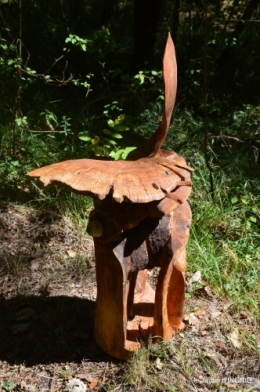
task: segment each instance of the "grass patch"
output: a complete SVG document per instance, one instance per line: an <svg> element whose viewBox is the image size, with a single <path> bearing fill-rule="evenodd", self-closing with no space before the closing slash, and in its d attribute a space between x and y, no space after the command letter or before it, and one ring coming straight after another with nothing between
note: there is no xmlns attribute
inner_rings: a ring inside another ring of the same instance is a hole
<svg viewBox="0 0 260 392"><path fill-rule="evenodd" d="M127 362L114 361L111 357L107 358L95 344L93 333L94 307L96 292L92 242L86 234L88 216L92 206L92 200L55 188L40 189L35 182L33 200L27 198L32 188L24 189L27 197L25 206L8 203L1 204L0 230L3 240L0 250L2 295L4 299L1 310L4 315L1 328L0 360L6 374L3 378L3 387L15 390L27 391L24 382L35 385L40 390L47 379L50 390L64 391L69 379L75 377L81 379L90 389L92 384L100 391L210 391L215 390L220 392L258 390L254 383L260 376L259 359L260 338L259 334L260 262L260 198L259 165L254 155L250 156L251 146L232 140L226 144L216 139L208 151L213 173L215 191L213 198L209 191L209 174L206 168L201 142L202 120L195 120L193 113L183 113L172 126L168 139L168 147L179 152L195 170L193 177L193 192L190 198L193 220L190 238L188 244L187 298L185 319L186 331L176 335L168 342L157 342L151 345L142 344L139 352L132 355ZM226 134L237 131L238 124L225 120L216 129ZM192 283L188 283L196 271L201 271L201 280ZM252 381L238 384L229 380L250 377ZM237 333L239 345L234 339Z"/></svg>
<svg viewBox="0 0 260 392"><path fill-rule="evenodd" d="M216 184L217 188L213 200L203 183L202 172L194 175L193 195L191 197L191 205L193 213L193 222L190 239L188 245L188 261L189 269L201 271L206 282L210 284L217 294L230 297L239 310L246 309L259 318L259 309L260 287L259 281L260 267L260 237L258 207L260 198L247 193L232 205L232 191L225 189L225 174Z"/></svg>

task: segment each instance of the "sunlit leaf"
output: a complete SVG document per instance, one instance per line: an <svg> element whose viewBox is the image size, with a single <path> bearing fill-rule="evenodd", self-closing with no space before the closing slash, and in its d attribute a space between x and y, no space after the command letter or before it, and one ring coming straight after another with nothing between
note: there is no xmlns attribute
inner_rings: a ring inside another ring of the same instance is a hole
<svg viewBox="0 0 260 392"><path fill-rule="evenodd" d="M122 135L118 133L114 133L113 135L112 133L112 137L119 139L123 138L123 136Z"/></svg>
<svg viewBox="0 0 260 392"><path fill-rule="evenodd" d="M85 141L90 141L91 139L91 138L88 133L84 132L80 132L78 135L79 139Z"/></svg>
<svg viewBox="0 0 260 392"><path fill-rule="evenodd" d="M231 198L231 203L234 204L238 202L238 197L235 196Z"/></svg>
<svg viewBox="0 0 260 392"><path fill-rule="evenodd" d="M109 127L114 128L115 124L113 120L112 119L108 119L110 120L107 120L107 122L109 126Z"/></svg>

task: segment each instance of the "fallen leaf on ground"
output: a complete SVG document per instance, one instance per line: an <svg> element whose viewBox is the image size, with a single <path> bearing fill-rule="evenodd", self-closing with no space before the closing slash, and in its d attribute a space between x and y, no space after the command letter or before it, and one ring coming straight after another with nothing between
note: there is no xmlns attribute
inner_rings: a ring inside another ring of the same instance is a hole
<svg viewBox="0 0 260 392"><path fill-rule="evenodd" d="M67 250L68 255L73 258L74 257L77 255L77 252L71 249Z"/></svg>
<svg viewBox="0 0 260 392"><path fill-rule="evenodd" d="M77 374L77 377L80 379L85 380L90 383L93 381L93 376L91 374L85 373L81 373L83 374Z"/></svg>
<svg viewBox="0 0 260 392"><path fill-rule="evenodd" d="M220 311L216 311L211 313L211 318L212 320L220 316L221 314L221 312Z"/></svg>
<svg viewBox="0 0 260 392"><path fill-rule="evenodd" d="M235 329L228 335L231 341L234 346L234 347L239 348L240 348L242 344L241 341L240 335L238 330L237 328L233 328Z"/></svg>
<svg viewBox="0 0 260 392"><path fill-rule="evenodd" d="M210 297L214 296L213 295L212 291L209 286L205 286L204 289L208 296Z"/></svg>
<svg viewBox="0 0 260 392"><path fill-rule="evenodd" d="M205 311L203 309L199 309L193 313L195 314L193 315L197 316L201 316L205 314Z"/></svg>
<svg viewBox="0 0 260 392"><path fill-rule="evenodd" d="M40 260L39 259L36 259L32 260L32 261L30 265L30 269L33 271L38 269L40 264Z"/></svg>
<svg viewBox="0 0 260 392"><path fill-rule="evenodd" d="M93 379L91 383L89 385L90 388L93 389L98 386L99 382L99 379L95 378L96 379Z"/></svg>
<svg viewBox="0 0 260 392"><path fill-rule="evenodd" d="M162 370L163 366L163 365L159 357L158 357L155 362L155 365L158 370Z"/></svg>
<svg viewBox="0 0 260 392"><path fill-rule="evenodd" d="M64 389L68 392L86 392L87 387L86 386L82 381L76 378L72 378L66 385L66 389Z"/></svg>
<svg viewBox="0 0 260 392"><path fill-rule="evenodd" d="M190 278L188 283L191 284L196 282L200 282L201 280L201 271L198 271Z"/></svg>
<svg viewBox="0 0 260 392"><path fill-rule="evenodd" d="M194 314L195 313L190 313L189 315L185 315L184 318L184 320L189 322L190 325L198 325L200 321L199 320Z"/></svg>
<svg viewBox="0 0 260 392"><path fill-rule="evenodd" d="M229 303L225 305L224 304L223 311L225 311L230 308L233 304L233 302Z"/></svg>

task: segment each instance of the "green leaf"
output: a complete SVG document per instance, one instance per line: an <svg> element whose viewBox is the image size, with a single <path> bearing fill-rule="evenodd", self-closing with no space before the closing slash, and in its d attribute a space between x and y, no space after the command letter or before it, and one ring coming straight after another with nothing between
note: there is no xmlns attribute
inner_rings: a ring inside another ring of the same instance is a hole
<svg viewBox="0 0 260 392"><path fill-rule="evenodd" d="M94 137L91 141L92 145L97 145L99 143L100 139L100 137L98 136L94 136Z"/></svg>
<svg viewBox="0 0 260 392"><path fill-rule="evenodd" d="M103 129L103 132L108 135L111 135L111 132L107 129Z"/></svg>
<svg viewBox="0 0 260 392"><path fill-rule="evenodd" d="M119 126L115 126L114 129L117 131L125 131L129 130L129 127L122 125L117 125Z"/></svg>
<svg viewBox="0 0 260 392"><path fill-rule="evenodd" d="M136 149L136 147L128 147L124 149L122 153L122 158L125 159L126 159L127 155L132 151Z"/></svg>
<svg viewBox="0 0 260 392"><path fill-rule="evenodd" d="M119 139L123 138L123 136L122 135L118 133L114 133L113 135L112 133L112 137Z"/></svg>
<svg viewBox="0 0 260 392"><path fill-rule="evenodd" d="M231 203L234 204L238 202L238 198L239 197L235 196L231 198Z"/></svg>
<svg viewBox="0 0 260 392"><path fill-rule="evenodd" d="M109 155L115 159L115 160L119 160L121 156L121 150L119 150L115 152L113 150Z"/></svg>
<svg viewBox="0 0 260 392"><path fill-rule="evenodd" d="M116 145L117 143L113 140L109 139L105 138L107 139L103 139L109 142L111 144Z"/></svg>
<svg viewBox="0 0 260 392"><path fill-rule="evenodd" d="M108 119L110 120L107 120L107 122L109 126L109 127L114 128L115 124L113 120L112 119Z"/></svg>
<svg viewBox="0 0 260 392"><path fill-rule="evenodd" d="M125 118L125 114L122 114L118 116L114 123L115 123L116 126L120 124L124 121Z"/></svg>
<svg viewBox="0 0 260 392"><path fill-rule="evenodd" d="M91 138L87 132L80 132L78 135L79 139L83 141L90 141L91 139Z"/></svg>
<svg viewBox="0 0 260 392"><path fill-rule="evenodd" d="M5 380L2 385L4 390L7 391L11 391L13 390L15 385L13 381L9 380Z"/></svg>
<svg viewBox="0 0 260 392"><path fill-rule="evenodd" d="M254 216L250 216L249 219L251 221L255 223L257 222L257 220Z"/></svg>

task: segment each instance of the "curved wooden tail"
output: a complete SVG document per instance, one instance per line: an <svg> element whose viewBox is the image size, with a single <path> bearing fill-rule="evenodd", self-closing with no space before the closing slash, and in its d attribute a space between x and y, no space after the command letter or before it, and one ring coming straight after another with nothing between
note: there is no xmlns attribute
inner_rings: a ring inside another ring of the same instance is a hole
<svg viewBox="0 0 260 392"><path fill-rule="evenodd" d="M163 63L164 92L164 108L162 120L160 125L153 135L141 146L135 150L130 152L127 157L127 160L135 160L146 157L152 157L156 155L161 147L167 134L170 122L173 109L175 103L177 87L177 66L174 45L170 33L169 33L164 54Z"/></svg>

